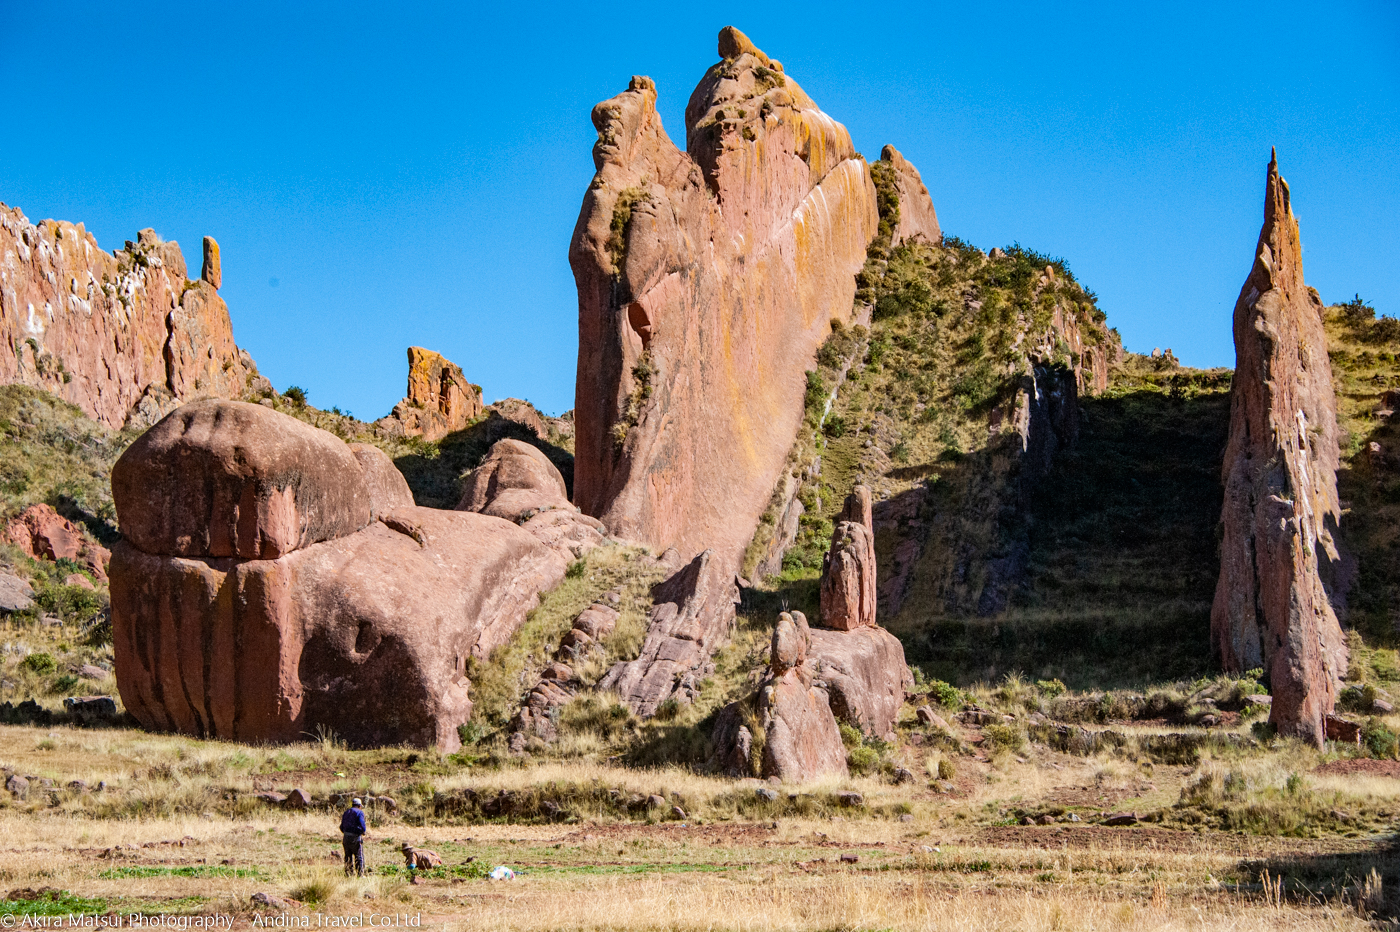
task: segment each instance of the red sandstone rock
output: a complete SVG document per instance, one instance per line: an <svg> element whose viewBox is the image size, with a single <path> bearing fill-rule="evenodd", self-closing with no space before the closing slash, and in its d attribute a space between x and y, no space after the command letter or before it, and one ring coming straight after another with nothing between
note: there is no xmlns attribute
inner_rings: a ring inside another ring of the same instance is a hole
<svg viewBox="0 0 1400 932"><path fill-rule="evenodd" d="M480 515L405 506L352 535L300 548L276 560L195 559L145 554L127 541L118 544L113 563L112 611L118 685L126 708L147 728L247 741L294 741L325 727L356 746L410 743L451 750L460 745L456 727L469 719L471 707L464 667L468 657L485 658L515 632L542 592L562 579L565 562L509 521Z"/></svg>
<svg viewBox="0 0 1400 932"><path fill-rule="evenodd" d="M758 711L765 733L762 761L762 776L777 777L786 782L804 782L831 774L845 775L847 771L845 751L836 721L822 691L814 688L805 665L809 634L805 621L800 623L791 615L784 612L774 630L769 678L759 688Z"/></svg>
<svg viewBox="0 0 1400 932"><path fill-rule="evenodd" d="M892 232L891 245L895 246L917 238L932 244L941 242L941 232L931 197L916 168L892 145L886 145L881 152L881 161L888 163L894 169L895 185L899 200L899 217Z"/></svg>
<svg viewBox="0 0 1400 932"><path fill-rule="evenodd" d="M250 357L235 346L227 308L214 291L218 283L187 282L185 261L176 243L162 243L152 230L144 230L116 254L104 252L82 226L49 220L32 225L19 210L0 206L0 382L40 387L75 405L108 428L122 428L144 397L148 417L152 406L148 391L167 392L178 402L203 397L238 397L265 384ZM216 246L211 277L219 278Z"/></svg>
<svg viewBox="0 0 1400 932"><path fill-rule="evenodd" d="M107 568L111 552L85 537L81 528L59 514L48 504L35 504L27 508L7 524L4 537L32 558L55 561L65 559L83 564L101 581L107 581Z"/></svg>
<svg viewBox="0 0 1400 932"><path fill-rule="evenodd" d="M535 512L559 508L572 510L562 475L544 453L531 444L507 438L494 444L486 457L470 475L465 484L458 510L482 512L515 521L528 511Z"/></svg>
<svg viewBox="0 0 1400 932"><path fill-rule="evenodd" d="M487 414L495 414L507 421L511 421L524 427L533 432L540 438L546 438L549 433L545 420L537 409L529 401L513 398L507 398L496 402L486 408Z"/></svg>
<svg viewBox="0 0 1400 932"><path fill-rule="evenodd" d="M494 444L487 456L468 478L457 510L478 512L507 519L519 524L541 541L568 559L576 559L603 542L608 530L595 519L583 514L568 501L562 476L544 453L533 445L507 438Z"/></svg>
<svg viewBox="0 0 1400 932"><path fill-rule="evenodd" d="M207 283L217 290L221 287L222 281L220 250L214 237L206 236L203 239L203 258L201 274L201 280Z"/></svg>
<svg viewBox="0 0 1400 932"><path fill-rule="evenodd" d="M377 518L395 509L414 505L413 496L405 478L385 452L370 444L352 443L349 448L362 469L362 476L369 499L371 518Z"/></svg>
<svg viewBox="0 0 1400 932"><path fill-rule="evenodd" d="M1221 571L1212 611L1212 645L1228 671L1263 667L1273 698L1270 720L1280 732L1321 745L1347 662L1346 643L1319 576L1319 561L1338 559L1333 537L1340 514L1335 475L1339 460L1334 391L1320 304L1304 284L1298 223L1291 212L1288 189L1272 159L1268 167L1264 219L1253 266L1234 310L1234 337L1238 357L1231 398L1231 425L1224 465L1225 500L1222 517Z"/></svg>
<svg viewBox="0 0 1400 932"><path fill-rule="evenodd" d="M843 631L876 624L876 566L870 489L859 485L848 498L834 530L831 548L825 558L820 586L822 623L827 627Z"/></svg>
<svg viewBox="0 0 1400 932"><path fill-rule="evenodd" d="M575 502L618 535L663 549L674 545L686 561L706 549L732 574L769 500L802 417L806 372L833 319L851 321L855 281L878 223L873 184L845 129L821 111L799 86L736 30L726 27L720 38L722 60L708 71L685 110L689 152L678 150L662 128L652 80L634 77L628 90L594 108L596 174L585 197L569 253L579 292L580 326L576 419Z"/></svg>
<svg viewBox="0 0 1400 932"><path fill-rule="evenodd" d="M654 605L640 654L635 660L616 663L597 685L600 690L614 690L638 715L651 716L660 704L673 696L687 702L699 691L698 679L716 646L728 635L734 622L738 591L732 574L711 551L704 551L653 590Z"/></svg>
<svg viewBox="0 0 1400 932"><path fill-rule="evenodd" d="M317 542L345 536L365 526L370 521L370 498L358 460L348 446L336 436L262 406L240 402L209 400L184 405L133 443L112 468L113 495L125 539L149 554L273 559Z"/></svg>
<svg viewBox="0 0 1400 932"><path fill-rule="evenodd" d="M438 353L418 347L408 347L409 367L407 396L395 406L390 417L380 422L382 426L388 426L384 421L395 421L404 435L421 437L430 443L466 427L483 412L480 387L469 383L460 368Z"/></svg>
<svg viewBox="0 0 1400 932"><path fill-rule="evenodd" d="M825 689L831 709L837 719L846 722L869 736L891 741L906 689L914 687L901 642L886 630L871 626L848 631L811 630L807 665L815 686Z"/></svg>

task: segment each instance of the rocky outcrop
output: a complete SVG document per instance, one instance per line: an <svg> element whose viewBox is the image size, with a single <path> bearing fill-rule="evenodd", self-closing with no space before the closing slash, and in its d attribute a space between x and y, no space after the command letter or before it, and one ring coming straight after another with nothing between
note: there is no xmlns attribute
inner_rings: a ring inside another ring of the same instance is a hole
<svg viewBox="0 0 1400 932"><path fill-rule="evenodd" d="M687 703L700 693L700 681L714 671L710 658L718 644L729 635L735 620L738 592L733 573L712 551L704 551L673 575L656 586L653 592L654 606L649 616L647 632L638 658L615 664L598 684L600 690L613 690L637 715L650 716L668 698Z"/></svg>
<svg viewBox="0 0 1400 932"><path fill-rule="evenodd" d="M841 735L824 692L814 687L807 665L810 635L805 619L798 613L782 613L775 628L771 646L769 676L760 686L757 707L760 722L765 734L762 756L762 776L780 778L785 782L803 782L831 774L845 775L848 771Z"/></svg>
<svg viewBox="0 0 1400 932"><path fill-rule="evenodd" d="M1224 464L1225 500L1222 515L1221 571L1212 610L1212 644L1227 671L1262 667L1273 697L1270 720L1281 732L1321 745L1347 662L1347 646L1319 575L1319 562L1339 559L1333 537L1341 514L1335 480L1339 459L1334 392L1320 300L1304 284L1298 223L1291 212L1289 192L1273 158L1268 166L1264 218L1253 265L1234 309L1234 329L1237 363L1231 394L1231 423Z"/></svg>
<svg viewBox="0 0 1400 932"><path fill-rule="evenodd" d="M193 283L186 278L186 263L176 242L163 242L149 229L115 253L104 252L82 225L56 221L29 222L19 210L0 205L0 383L17 383L42 388L79 407L85 414L109 428L151 423L182 402L203 397L235 398L270 387L258 374L252 359L235 345L227 306L217 293L221 277L217 243L206 237L204 274Z"/></svg>
<svg viewBox="0 0 1400 932"><path fill-rule="evenodd" d="M811 629L808 663L813 685L825 691L833 716L870 736L885 740L893 740L894 727L907 690L914 685L900 640L882 628L870 626L847 631Z"/></svg>
<svg viewBox="0 0 1400 932"><path fill-rule="evenodd" d="M594 108L596 174L585 197L569 253L579 293L580 339L576 401L575 502L617 534L661 549L674 546L687 561L705 549L732 574L774 490L803 413L805 374L833 319L850 322L855 281L878 223L873 183L846 130L819 109L790 76L739 32L727 26L720 34L720 62L707 71L686 109L687 152L676 148L661 126L653 81L636 76L626 91Z"/></svg>
<svg viewBox="0 0 1400 932"><path fill-rule="evenodd" d="M542 592L563 578L565 559L511 522L490 516L398 505L404 490L374 472L384 464L301 422L258 405L202 401L175 412L130 448L114 470L114 497L122 528L134 530L113 551L111 594L117 681L126 708L147 728L246 741L289 741L327 730L356 745L412 743L453 750L472 709L465 672L468 657L484 658L513 635Z"/></svg>
<svg viewBox="0 0 1400 932"><path fill-rule="evenodd" d="M568 501L562 476L546 455L534 446L514 439L505 439L494 444L486 457L468 477L457 509L496 516L516 523L567 559L576 559L603 542L607 535L607 528L596 519L583 514Z"/></svg>
<svg viewBox="0 0 1400 932"><path fill-rule="evenodd" d="M348 447L361 468L365 491L368 497L370 518L377 519L393 510L415 504L410 488L405 478L386 453L373 445L362 443L351 443Z"/></svg>
<svg viewBox="0 0 1400 932"><path fill-rule="evenodd" d="M390 415L377 423L383 430L432 442L465 428L483 413L481 387L468 381L459 367L438 353L419 347L409 347L407 351L409 368L406 397L397 404Z"/></svg>
<svg viewBox="0 0 1400 932"><path fill-rule="evenodd" d="M571 666L587 659L589 655L602 650L602 642L615 628L621 613L611 602L620 601L620 593L616 591L607 594L578 615L553 654L553 662L548 665L512 720L508 748L517 753L524 750L531 735L549 742L557 736L556 718L558 709L573 699L580 685Z"/></svg>
<svg viewBox="0 0 1400 932"><path fill-rule="evenodd" d="M876 624L876 571L871 490L861 484L849 495L836 521L831 546L824 560L820 586L821 622L828 628L845 631Z"/></svg>
<svg viewBox="0 0 1400 932"><path fill-rule="evenodd" d="M146 553L174 556L273 559L318 542L348 536L370 521L370 498L359 463L351 449L336 436L261 406L247 403L206 400L183 406L135 441L113 467L112 484L124 538Z"/></svg>
<svg viewBox="0 0 1400 932"><path fill-rule="evenodd" d="M941 232L930 194L924 185L917 169L892 145L886 145L882 151L880 161L890 166L898 201L898 218L892 226L891 237L891 247L917 238L934 245L942 241Z"/></svg>
<svg viewBox="0 0 1400 932"><path fill-rule="evenodd" d="M5 539L33 559L66 560L82 564L100 581L106 581L110 552L87 536L80 527L57 513L52 507L46 504L36 504L30 506L6 524Z"/></svg>

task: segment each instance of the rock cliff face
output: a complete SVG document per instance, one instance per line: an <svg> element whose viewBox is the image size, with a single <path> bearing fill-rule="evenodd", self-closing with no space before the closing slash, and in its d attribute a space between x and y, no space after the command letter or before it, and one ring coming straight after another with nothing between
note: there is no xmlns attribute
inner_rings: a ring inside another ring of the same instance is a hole
<svg viewBox="0 0 1400 932"><path fill-rule="evenodd" d="M145 427L182 402L203 397L235 398L264 385L250 356L235 345L227 307L216 292L222 279L218 245L206 237L204 270L199 281L187 281L185 261L177 244L161 242L152 230L142 230L137 241L114 253L104 253L83 226L49 220L32 225L19 210L0 205L0 381L40 387L78 406L85 414L109 428L120 428L130 420Z"/></svg>
<svg viewBox="0 0 1400 932"><path fill-rule="evenodd" d="M207 400L178 409L130 447L114 468L114 498L125 537L114 549L110 573L117 683L127 709L147 728L247 741L292 741L326 728L355 745L411 743L453 750L472 709L464 667L468 657L484 658L510 638L543 592L563 578L567 560L528 531L500 517L415 507L382 452L348 448L340 439L259 405Z"/></svg>
<svg viewBox="0 0 1400 932"><path fill-rule="evenodd" d="M438 353L419 347L409 347L407 351L409 368L406 397L397 404L390 415L379 422L381 427L406 436L420 436L429 443L464 428L483 413L481 387L469 382L459 367Z"/></svg>
<svg viewBox="0 0 1400 932"><path fill-rule="evenodd" d="M1345 641L1319 575L1319 562L1338 559L1333 537L1340 514L1335 478L1339 459L1335 398L1320 301L1304 284L1298 223L1291 212L1288 187L1278 173L1276 157L1268 165L1264 220L1253 265L1233 312L1237 365L1231 393L1231 424L1224 465L1225 500L1222 517L1221 571L1212 612L1212 644L1228 671L1263 667L1273 695L1271 722L1282 732L1320 745L1325 737L1325 717L1333 708L1348 658Z"/></svg>
<svg viewBox="0 0 1400 932"><path fill-rule="evenodd" d="M892 226L891 237L891 247L918 237L931 244L941 243L942 236L933 203L917 169L892 145L886 145L882 151L880 161L891 168L895 190L898 196L897 218Z"/></svg>
<svg viewBox="0 0 1400 932"><path fill-rule="evenodd" d="M687 561L708 548L729 569L735 568L769 500L802 416L806 372L833 319L850 321L855 280L879 221L869 169L855 151L845 129L821 111L791 78L738 31L728 27L720 33L720 62L709 70L686 106L687 152L676 148L661 126L651 79L636 77L628 90L594 108L596 174L586 194L569 253L579 292L580 338L576 400L575 502L617 534L661 548L674 546Z"/></svg>

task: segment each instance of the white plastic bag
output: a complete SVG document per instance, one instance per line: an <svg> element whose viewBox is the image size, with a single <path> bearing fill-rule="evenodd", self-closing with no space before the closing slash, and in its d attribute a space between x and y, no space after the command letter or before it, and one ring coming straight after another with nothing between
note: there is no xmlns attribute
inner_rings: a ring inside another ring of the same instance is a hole
<svg viewBox="0 0 1400 932"><path fill-rule="evenodd" d="M516 873L508 867L502 866L498 866L493 868L489 875L489 879L494 880L506 880L515 879Z"/></svg>

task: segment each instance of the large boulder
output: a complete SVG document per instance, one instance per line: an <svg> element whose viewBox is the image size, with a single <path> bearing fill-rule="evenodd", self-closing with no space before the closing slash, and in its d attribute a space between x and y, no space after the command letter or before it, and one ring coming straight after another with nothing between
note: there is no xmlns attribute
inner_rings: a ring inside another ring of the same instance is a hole
<svg viewBox="0 0 1400 932"><path fill-rule="evenodd" d="M499 517L402 505L408 490L382 453L351 449L333 436L259 406L225 403L188 405L170 416L124 454L113 483L119 519L126 536L113 555L111 599L117 682L127 709L147 728L247 741L289 741L327 730L356 745L411 743L453 750L472 708L465 673L467 658L485 659L518 629L540 594L562 579L567 561L531 533ZM241 549L250 539L265 556L248 558ZM162 528L150 513L168 515Z"/></svg>
<svg viewBox="0 0 1400 932"><path fill-rule="evenodd" d="M180 247L145 229L115 253L103 250L82 225L49 220L31 223L19 209L0 206L0 384L18 383L41 388L79 407L86 415L113 430L150 416L152 407L164 408L201 397L235 398L266 385L249 356L235 345L227 306L218 295L217 246L211 271L206 243L206 278L190 283ZM173 405L155 400L167 397Z"/></svg>
<svg viewBox="0 0 1400 932"><path fill-rule="evenodd" d="M371 518L378 518L394 509L415 505L412 493L403 474L394 464L387 454L377 447L363 443L351 443L349 448L362 469L362 477L369 500Z"/></svg>
<svg viewBox="0 0 1400 932"><path fill-rule="evenodd" d="M655 84L635 76L626 91L594 108L596 174L586 193L569 252L579 295L580 333L576 398L575 503L620 535L662 549L674 546L685 561L707 549L733 573L774 490L802 417L806 373L833 320L851 322L856 279L878 225L875 191L868 168L842 126L821 111L796 82L738 31L728 26L720 33L720 61L708 70L686 107L687 152L676 147L661 126Z"/></svg>
<svg viewBox="0 0 1400 932"><path fill-rule="evenodd" d="M1265 214L1253 265L1234 309L1234 329L1237 363L1231 394L1231 422L1223 469L1225 497L1222 516L1221 570L1211 615L1212 645L1227 671L1263 668L1273 696L1270 720L1281 732L1320 745L1347 665L1347 645L1322 582L1319 562L1338 560L1334 537L1340 512L1335 475L1339 460L1335 397L1319 298L1304 284L1298 223L1291 212L1289 190L1271 157L1266 178Z"/></svg>
<svg viewBox="0 0 1400 932"><path fill-rule="evenodd" d="M599 689L615 691L632 710L641 716L650 716L665 700L689 701L699 694L699 684L710 669L709 659L717 645L729 635L736 617L738 590L733 575L713 552L704 551L673 575L655 586L646 636L637 659L616 663L600 681Z"/></svg>
<svg viewBox="0 0 1400 932"><path fill-rule="evenodd" d="M762 776L780 778L785 782L804 782L828 775L844 775L848 773L845 750L837 724L823 691L814 687L806 664L810 632L804 619L785 613L780 617L773 634L769 675L759 688L758 713L765 735L762 757Z"/></svg>
<svg viewBox="0 0 1400 932"><path fill-rule="evenodd" d="M481 388L469 382L460 368L440 354L420 347L409 347L407 351L409 367L406 397L397 404L390 416L378 422L382 428L407 436L421 437L424 441L432 442L466 427L483 412Z"/></svg>
<svg viewBox="0 0 1400 932"><path fill-rule="evenodd" d="M869 626L847 631L812 629L807 663L814 685L826 691L833 715L871 737L891 740L906 690L914 685L900 641L885 629Z"/></svg>
<svg viewBox="0 0 1400 932"><path fill-rule="evenodd" d="M566 559L576 559L602 543L607 535L607 528L596 519L583 514L568 501L564 480L558 470L543 452L528 443L506 438L494 444L483 461L468 477L457 509L491 515L515 522Z"/></svg>
<svg viewBox="0 0 1400 932"><path fill-rule="evenodd" d="M209 400L182 406L133 443L112 468L112 489L124 537L139 549L155 555L273 559L310 544L345 536L365 526L370 521L370 498L357 457L340 438L264 406L238 402Z"/></svg>
<svg viewBox="0 0 1400 932"><path fill-rule="evenodd" d="M494 444L486 456L467 478L457 510L485 513L515 521L527 512L536 512L559 508L571 509L564 480L559 471L543 452L533 445L515 439L505 439Z"/></svg>
<svg viewBox="0 0 1400 932"><path fill-rule="evenodd" d="M882 151L880 161L889 167L898 199L898 216L891 232L891 246L897 246L904 242L917 239L933 244L941 242L942 236L933 203L917 169L892 145L886 145Z"/></svg>
<svg viewBox="0 0 1400 932"><path fill-rule="evenodd" d="M824 559L820 587L821 622L828 628L845 631L876 624L877 587L871 492L867 486L858 486L848 497L835 525L831 546Z"/></svg>

